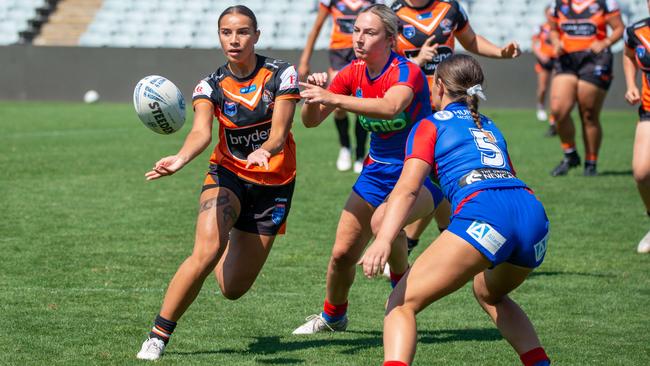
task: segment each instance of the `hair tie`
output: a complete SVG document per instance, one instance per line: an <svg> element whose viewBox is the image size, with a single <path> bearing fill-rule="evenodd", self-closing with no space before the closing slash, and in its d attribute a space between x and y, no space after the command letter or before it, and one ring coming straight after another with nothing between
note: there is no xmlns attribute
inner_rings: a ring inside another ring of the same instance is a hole
<svg viewBox="0 0 650 366"><path fill-rule="evenodd" d="M473 96L476 95L480 98L485 101L487 100L485 95L483 92L482 86L479 84L477 84L467 89L466 92L469 96Z"/></svg>

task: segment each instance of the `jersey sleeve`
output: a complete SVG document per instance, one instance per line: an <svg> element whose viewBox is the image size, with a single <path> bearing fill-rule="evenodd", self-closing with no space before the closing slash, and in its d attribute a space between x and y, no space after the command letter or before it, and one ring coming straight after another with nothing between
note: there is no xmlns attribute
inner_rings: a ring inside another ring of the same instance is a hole
<svg viewBox="0 0 650 366"><path fill-rule="evenodd" d="M336 94L345 95L352 95L352 64L350 64L345 67L337 74L329 85L328 90Z"/></svg>
<svg viewBox="0 0 650 366"><path fill-rule="evenodd" d="M435 147L437 136L437 127L433 122L425 118L420 121L412 128L407 141L405 151L405 161L412 158L416 158L424 161L434 167L434 161Z"/></svg>
<svg viewBox="0 0 650 366"><path fill-rule="evenodd" d="M604 0L605 5L604 7L605 17L608 18L612 16L618 15L620 12L620 8L616 0Z"/></svg>
<svg viewBox="0 0 650 366"><path fill-rule="evenodd" d="M465 10L462 5L458 1L454 1L454 4L456 8L457 12L456 18L455 21L457 25L456 26L456 30L460 32L465 29L469 22L468 16Z"/></svg>
<svg viewBox="0 0 650 366"><path fill-rule="evenodd" d="M332 0L319 0L319 7L323 7L324 8L329 12L331 8L332 4Z"/></svg>
<svg viewBox="0 0 650 366"><path fill-rule="evenodd" d="M560 0L553 0L549 5L550 18L554 21L552 22L557 22L559 18L558 9L558 3L562 1Z"/></svg>
<svg viewBox="0 0 650 366"><path fill-rule="evenodd" d="M300 99L300 94L298 82L298 75L296 70L294 66L290 64L285 64L276 71L276 91L275 100L290 99Z"/></svg>
<svg viewBox="0 0 650 366"><path fill-rule="evenodd" d="M421 69L415 64L411 62L405 62L398 66L397 80L395 80L391 87L398 85L403 85L407 86L411 88L415 94L423 88L425 83L426 83L426 79Z"/></svg>
<svg viewBox="0 0 650 366"><path fill-rule="evenodd" d="M636 38L634 32L634 25L633 25L626 28L623 35L624 39L624 43L626 47L630 49L634 49L637 47L638 43L636 42Z"/></svg>
<svg viewBox="0 0 650 366"><path fill-rule="evenodd" d="M193 106L199 103L204 102L208 102L214 105L218 105L215 94L215 85L210 78L205 78L198 83L193 92L192 101Z"/></svg>

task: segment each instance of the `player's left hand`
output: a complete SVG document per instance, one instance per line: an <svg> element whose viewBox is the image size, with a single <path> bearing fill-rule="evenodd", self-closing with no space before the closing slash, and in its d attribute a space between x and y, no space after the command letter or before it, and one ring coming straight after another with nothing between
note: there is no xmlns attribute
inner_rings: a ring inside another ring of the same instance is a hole
<svg viewBox="0 0 650 366"><path fill-rule="evenodd" d="M604 40L596 40L591 44L590 49L594 54L598 54L600 53L608 47L608 45L606 41Z"/></svg>
<svg viewBox="0 0 650 366"><path fill-rule="evenodd" d="M385 266L391 253L391 243L386 243L381 241L375 240L371 246L366 251L357 264L361 266L366 277L371 278L382 274Z"/></svg>
<svg viewBox="0 0 650 366"><path fill-rule="evenodd" d="M519 57L521 53L521 51L518 43L514 42L510 42L505 46L501 49L501 58L508 59Z"/></svg>
<svg viewBox="0 0 650 366"><path fill-rule="evenodd" d="M314 103L320 103L326 105L330 105L334 103L333 93L319 86L310 83L306 83L300 82L300 86L305 87L300 93L301 98L305 99L305 103L309 104Z"/></svg>
<svg viewBox="0 0 650 366"><path fill-rule="evenodd" d="M266 170L269 170L269 159L271 156L270 152L262 148L259 148L248 155L247 160L246 166L247 170L250 166L264 166Z"/></svg>

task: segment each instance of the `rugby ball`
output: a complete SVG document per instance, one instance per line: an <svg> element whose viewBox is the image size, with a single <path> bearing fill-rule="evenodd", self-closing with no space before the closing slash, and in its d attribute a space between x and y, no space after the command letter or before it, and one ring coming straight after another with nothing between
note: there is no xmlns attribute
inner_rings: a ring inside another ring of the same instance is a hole
<svg viewBox="0 0 650 366"><path fill-rule="evenodd" d="M180 130L185 121L185 100L180 90L170 81L164 77L155 75L150 75L140 80L135 87L133 96L134 106L137 114L139 118L146 127L159 134L170 134Z"/></svg>

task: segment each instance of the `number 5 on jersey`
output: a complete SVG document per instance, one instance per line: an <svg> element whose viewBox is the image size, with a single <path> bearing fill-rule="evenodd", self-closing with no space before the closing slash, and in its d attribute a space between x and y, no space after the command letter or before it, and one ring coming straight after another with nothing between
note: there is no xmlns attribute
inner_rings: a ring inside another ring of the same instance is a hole
<svg viewBox="0 0 650 366"><path fill-rule="evenodd" d="M501 168L505 167L505 160L502 152L496 143L496 140L492 132L488 131L470 128L469 129L473 136L478 150L481 152L481 160L484 165L497 168Z"/></svg>

